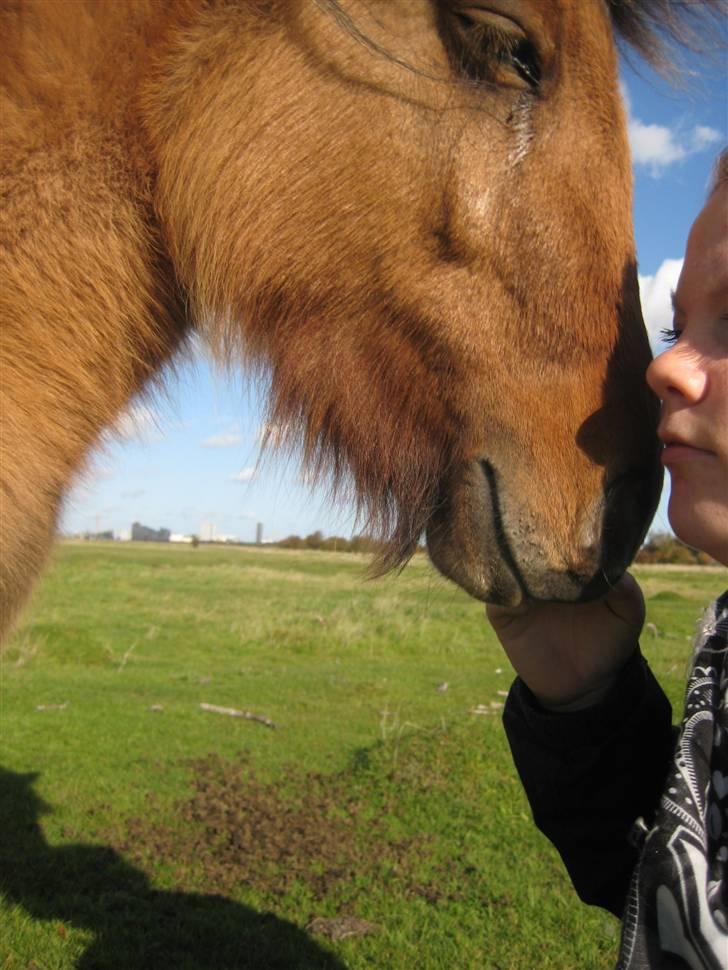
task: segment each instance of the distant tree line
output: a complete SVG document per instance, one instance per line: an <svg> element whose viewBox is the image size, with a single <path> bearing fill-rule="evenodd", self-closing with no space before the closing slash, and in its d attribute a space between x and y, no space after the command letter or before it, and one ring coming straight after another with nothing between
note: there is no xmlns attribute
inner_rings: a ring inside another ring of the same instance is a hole
<svg viewBox="0 0 728 970"><path fill-rule="evenodd" d="M654 533L647 541L636 556L636 562L640 564L652 564L669 563L687 565L711 565L717 562L705 552L693 548L687 545L670 533Z"/></svg>
<svg viewBox="0 0 728 970"><path fill-rule="evenodd" d="M706 565L715 564L715 560L705 553L687 545L670 533L656 533L650 536L637 555L635 561L640 564L652 564L669 563L685 565ZM291 535L275 543L278 547L289 549L310 549L315 550L372 554L381 551L383 543L366 534L356 535L349 539L338 536L325 537L320 530L304 537Z"/></svg>
<svg viewBox="0 0 728 970"><path fill-rule="evenodd" d="M276 543L280 547L290 549L310 549L328 551L364 553L376 553L382 549L383 543L365 534L354 536L349 539L338 536L325 537L321 531L317 531L303 538L297 535L291 535Z"/></svg>
<svg viewBox="0 0 728 970"><path fill-rule="evenodd" d="M171 531L165 528L153 529L138 522L133 522L131 529L131 541L169 542Z"/></svg>

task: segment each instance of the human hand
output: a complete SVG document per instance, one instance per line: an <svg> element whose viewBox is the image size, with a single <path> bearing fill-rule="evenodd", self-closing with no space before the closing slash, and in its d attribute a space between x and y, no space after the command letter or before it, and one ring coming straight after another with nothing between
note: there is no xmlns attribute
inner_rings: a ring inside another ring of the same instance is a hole
<svg viewBox="0 0 728 970"><path fill-rule="evenodd" d="M626 573L604 598L583 604L531 603L515 608L487 606L486 614L518 675L545 707L566 710L582 709L596 703L615 681L619 671L635 650L645 617L644 599L637 581Z"/></svg>

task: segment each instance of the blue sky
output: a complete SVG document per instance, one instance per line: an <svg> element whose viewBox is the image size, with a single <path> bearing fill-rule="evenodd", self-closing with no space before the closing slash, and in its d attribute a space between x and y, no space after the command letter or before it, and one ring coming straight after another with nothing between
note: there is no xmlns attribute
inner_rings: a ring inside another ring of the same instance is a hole
<svg viewBox="0 0 728 970"><path fill-rule="evenodd" d="M293 533L304 535L319 529L328 534L350 535L355 523L350 508L331 506L324 491L308 489L294 460L284 461L269 452L259 464L259 445L265 410L261 395L239 375L232 379L215 373L202 351L169 381L167 395L135 404L120 420L116 435L107 439L94 455L67 500L60 528L64 532L108 530L123 535L135 520L156 528L163 526L180 533L237 537L252 542L257 522L263 522L265 538L274 539ZM670 84L645 67L622 66L623 91L628 108L635 177L635 226L644 314L657 352L659 329L670 324L669 294L678 277L688 230L703 202L714 156L728 141L728 65L724 56L711 62L695 56L687 60L687 73L678 87ZM665 494L652 527L660 532L668 528Z"/></svg>

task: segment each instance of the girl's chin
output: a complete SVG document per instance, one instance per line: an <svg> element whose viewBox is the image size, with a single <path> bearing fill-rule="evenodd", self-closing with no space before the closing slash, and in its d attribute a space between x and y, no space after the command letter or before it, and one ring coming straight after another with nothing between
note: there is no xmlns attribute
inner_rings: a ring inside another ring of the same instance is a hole
<svg viewBox="0 0 728 970"><path fill-rule="evenodd" d="M707 553L721 563L728 566L728 511L724 503L698 502L688 494L685 501L678 490L673 486L668 507L668 518L675 535L687 545Z"/></svg>

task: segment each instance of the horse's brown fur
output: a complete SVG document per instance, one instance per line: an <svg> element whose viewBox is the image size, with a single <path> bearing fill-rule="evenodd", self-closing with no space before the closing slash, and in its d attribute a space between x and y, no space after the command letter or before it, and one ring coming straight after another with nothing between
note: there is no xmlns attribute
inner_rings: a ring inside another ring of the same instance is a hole
<svg viewBox="0 0 728 970"><path fill-rule="evenodd" d="M221 358L243 358L271 373L271 421L299 435L311 464L352 478L356 493L393 537L393 562L408 554L430 518L466 490L453 522L477 506L457 469L485 454L504 478L503 515L518 544L545 537L541 554L557 569L567 562L605 475L636 464L653 421L640 382L647 354L636 304L628 160L611 31L600 0L520 1L555 47L547 99L535 107L497 81L471 86L456 76L437 19L450 14L446 0L320 3L304 0L7 0L2 3L2 213L0 217L2 409L0 628L7 627L44 563L64 493L101 433L179 350L193 327L205 334ZM645 50L656 50L639 8L613 0L615 22ZM543 492L560 496L543 514L510 512L513 491L534 489L531 475ZM576 448L584 421L606 407L626 438L619 456L596 425ZM517 123L533 128L523 161L513 158ZM342 28L336 9L362 28L361 37ZM609 358L621 361L616 377L606 376ZM484 596L482 581L468 587Z"/></svg>

